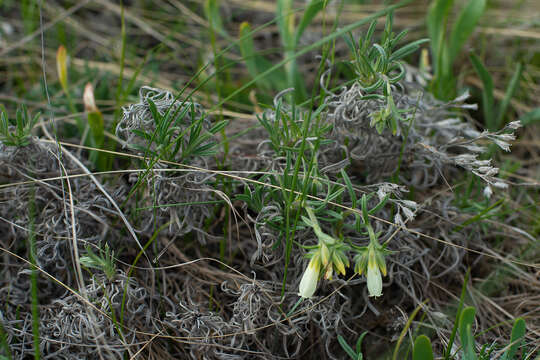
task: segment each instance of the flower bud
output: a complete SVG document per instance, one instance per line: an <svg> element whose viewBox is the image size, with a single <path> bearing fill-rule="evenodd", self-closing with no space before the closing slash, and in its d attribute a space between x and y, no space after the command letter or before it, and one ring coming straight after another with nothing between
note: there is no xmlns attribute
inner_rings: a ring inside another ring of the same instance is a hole
<svg viewBox="0 0 540 360"><path fill-rule="evenodd" d="M62 45L61 44L57 51L56 60L57 70L60 84L61 84L63 90L67 93L68 84L67 73L67 53L66 48Z"/></svg>
<svg viewBox="0 0 540 360"><path fill-rule="evenodd" d="M324 268L325 267L328 265L328 264L330 260L330 252L327 246L323 243L320 246L321 261Z"/></svg>
<svg viewBox="0 0 540 360"><path fill-rule="evenodd" d="M339 253L338 252L334 252L332 256L332 261L334 266L337 271L343 275L345 275L346 271L345 269L345 265Z"/></svg>
<svg viewBox="0 0 540 360"><path fill-rule="evenodd" d="M97 112L98 110L97 105L96 107L95 101L93 87L91 83L87 83L84 89L83 97L83 101L86 113L87 112Z"/></svg>

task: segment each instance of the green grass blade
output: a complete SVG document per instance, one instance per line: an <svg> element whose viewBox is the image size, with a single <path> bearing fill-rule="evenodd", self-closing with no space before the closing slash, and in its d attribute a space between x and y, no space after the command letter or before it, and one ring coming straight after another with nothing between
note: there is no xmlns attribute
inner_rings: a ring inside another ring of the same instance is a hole
<svg viewBox="0 0 540 360"><path fill-rule="evenodd" d="M461 224L455 227L452 231L453 232L461 230L467 226L475 222L480 221L485 218L487 214L500 205L504 202L504 199L499 199L498 201L483 210L471 218L465 221Z"/></svg>
<svg viewBox="0 0 540 360"><path fill-rule="evenodd" d="M319 12L325 8L328 1L326 0L311 0L307 6L305 10L304 14L301 20L296 29L294 37L294 44L295 46L299 43L300 38L307 27L312 21Z"/></svg>
<svg viewBox="0 0 540 360"><path fill-rule="evenodd" d="M402 331L401 332L397 342L395 346L392 358L392 360L397 360L398 358L399 350L400 346L403 341L408 330L411 326L414 319L417 314L422 308L425 303L425 300L424 302L417 306L416 308L410 316Z"/></svg>
<svg viewBox="0 0 540 360"><path fill-rule="evenodd" d="M453 0L434 0L429 9L427 17L427 27L428 33L431 43L433 63L435 67L435 72L439 71L438 67L440 55L444 46L444 38L447 19L449 12L453 5Z"/></svg>
<svg viewBox="0 0 540 360"><path fill-rule="evenodd" d="M491 76L479 58L475 55L471 53L470 59L477 73L483 84L482 97L482 106L485 124L488 129L492 131L496 131L495 119L493 114L494 100L493 93L494 89L493 80Z"/></svg>
<svg viewBox="0 0 540 360"><path fill-rule="evenodd" d="M3 348L4 352L5 355L0 355L0 360L6 359L7 360L11 360L12 358L12 354L10 348L10 346L7 340L7 336L4 328L1 322L0 323L0 348Z"/></svg>
<svg viewBox="0 0 540 360"><path fill-rule="evenodd" d="M350 357L354 360L358 359L357 358L357 356L353 349L349 346L344 338L340 335L338 335L338 341L341 346Z"/></svg>
<svg viewBox="0 0 540 360"><path fill-rule="evenodd" d="M468 270L465 275L465 276L458 306L454 323L454 326L452 330L446 350L444 354L444 360L449 360L451 356L451 353L454 342L456 335L463 306L465 299L467 284L470 274L470 270Z"/></svg>
<svg viewBox="0 0 540 360"><path fill-rule="evenodd" d="M497 129L499 129L504 125L503 121L506 114L509 103L518 87L521 76L523 69L523 63L518 63L515 71L509 83L504 97L499 106L497 114L497 118L496 123Z"/></svg>
<svg viewBox="0 0 540 360"><path fill-rule="evenodd" d="M432 346L429 338L424 335L419 335L415 340L413 350L413 360L432 360L434 359L432 350Z"/></svg>
<svg viewBox="0 0 540 360"><path fill-rule="evenodd" d="M485 10L486 0L470 0L466 7L463 8L460 13L457 20L452 29L449 40L449 63L451 65L460 52L464 44L472 34L480 17L481 17Z"/></svg>

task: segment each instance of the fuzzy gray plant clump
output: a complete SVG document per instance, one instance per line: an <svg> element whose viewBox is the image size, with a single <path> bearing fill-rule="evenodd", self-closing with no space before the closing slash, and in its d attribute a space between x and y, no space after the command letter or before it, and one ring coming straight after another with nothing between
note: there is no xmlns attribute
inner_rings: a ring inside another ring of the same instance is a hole
<svg viewBox="0 0 540 360"><path fill-rule="evenodd" d="M43 359L63 359L68 360L93 358L97 356L104 359L117 359L122 357L137 340L134 328L140 331L149 330L151 315L147 302L148 295L145 289L139 285L135 279L128 277L121 271L116 274L112 282L102 275L98 275L90 279L84 291L88 298L88 303L80 295L72 294L53 300L50 304L40 306L40 350ZM31 324L32 325L31 313L25 313L21 319L14 308L8 304L8 308L0 310L0 318L15 358L22 358L33 353ZM111 316L112 312L123 318L123 326L116 326ZM125 301L125 306L122 313L122 301ZM125 290L126 299L122 299Z"/></svg>
<svg viewBox="0 0 540 360"><path fill-rule="evenodd" d="M491 141L504 150L509 151L509 141L516 139L512 132L521 126L519 122L510 123L506 127L495 133L477 131L471 124L456 117L455 111L459 109L475 109L476 105L463 103L469 96L467 92L452 101L445 103L437 100L430 94L418 89L418 84L404 82L393 88L394 100L397 109L406 115L394 134L388 128L381 133L373 127L374 116L385 106L384 101L376 99L370 100L362 99L365 94L357 83L341 89L339 93L332 93L325 101L329 108L328 120L334 124L332 135L338 149L346 152L352 164L363 169L368 174L366 180L372 182L393 174L399 169L400 180L405 184L420 189L426 189L437 184L445 170L450 166L463 168L484 180L488 186L502 188L506 187L504 181L497 178L498 169L491 166L491 160L479 160L479 155L488 152L485 141Z"/></svg>
<svg viewBox="0 0 540 360"><path fill-rule="evenodd" d="M77 249L82 252L86 244L96 244L108 234L116 232L108 224L108 219L111 214L111 203L97 189L94 183L86 177L70 178L71 193L68 193L67 185L59 179L40 181L30 184L5 188L3 192L9 200L0 209L3 225L9 224L9 230L5 232L5 240L11 243L25 243L32 232L35 234L37 266L58 276L58 280L69 286L76 286L71 270L67 271L73 263L71 238L73 234L69 206L69 196L73 197L73 215L76 220L75 230L78 241ZM66 159L62 159L62 170L60 167L56 150L50 145L33 140L28 146L17 148L2 147L0 154L0 172L13 183L24 181L54 177L65 171L73 172L77 170L77 166ZM45 279L41 279L41 289L45 298L53 297L53 293L64 293L66 290ZM122 188L111 192L117 199L122 197ZM1 283L9 288L8 283ZM18 274L11 279L18 278Z"/></svg>
<svg viewBox="0 0 540 360"><path fill-rule="evenodd" d="M213 187L208 185L215 176L203 171L215 166L215 161L208 161L211 150L215 145L212 141L216 128L211 126L211 122L201 105L194 102L178 100L170 91L147 87L142 87L139 92L139 102L123 108L123 116L116 129L116 135L124 141L124 146L142 156L147 156L143 161L149 172L140 175L138 179L132 178L133 185L142 178L152 192L143 200L148 206L157 208L158 212L144 211L141 227L143 232L156 223L170 222L169 232L177 237L195 231L200 242L204 244L209 235L203 229L203 221L211 215L211 210L205 203L212 200L214 194ZM202 171L194 170L199 167ZM183 165L189 165L187 169Z"/></svg>
<svg viewBox="0 0 540 360"><path fill-rule="evenodd" d="M168 145L159 141L162 139L156 139L150 142L148 138L141 136L142 132L153 134L159 130L158 127L162 125L161 119L156 116L170 114L173 119L175 114L189 119L184 123L179 123L175 117L170 124L166 124L172 127L165 130L172 130L172 136L173 140L178 138L182 131L194 121L203 118L203 110L200 104L189 101L183 101L177 98L170 92L165 90L144 86L139 89L139 102L123 108L123 116L116 128L116 134L124 143L124 147L128 147L138 149L148 147L148 150L156 151L161 146ZM204 118L204 125L208 130L210 122L208 118ZM189 142L189 136L184 140Z"/></svg>

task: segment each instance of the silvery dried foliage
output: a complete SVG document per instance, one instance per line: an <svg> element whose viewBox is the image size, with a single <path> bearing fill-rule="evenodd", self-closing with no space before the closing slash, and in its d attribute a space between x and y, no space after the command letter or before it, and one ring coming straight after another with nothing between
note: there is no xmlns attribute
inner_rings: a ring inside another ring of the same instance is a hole
<svg viewBox="0 0 540 360"><path fill-rule="evenodd" d="M237 342L235 336L227 336L227 334L235 333L240 331L240 327L234 322L229 322L224 319L218 314L206 309L201 309L201 304L194 303L192 299L188 299L188 303L179 302L175 308L167 312L162 323L176 336L188 338L192 344L189 351L192 358L197 358L202 356L208 359L218 359L222 358L219 344L222 345L230 346L229 353L234 353L235 348L242 349L242 344Z"/></svg>
<svg viewBox="0 0 540 360"><path fill-rule="evenodd" d="M20 244L25 244L32 231L35 235L36 251L36 263L44 270L54 274L61 281L70 286L75 286L74 279L70 270L73 260L71 214L73 210L78 251L83 251L85 244L96 244L106 237L116 232L110 225L110 217L115 216L111 204L88 177L76 177L69 180L70 192L66 182L60 180L34 181L39 179L55 178L61 173L56 150L53 146L36 141L25 147L17 148L0 146L0 172L12 183L27 181L33 181L29 184L7 187L2 191L7 200L0 208L0 214L3 223L9 230L4 233L6 243L16 244L16 250ZM63 289L43 277L40 281L44 298L48 299L53 293L66 293ZM64 170L74 173L78 168L64 157L62 162ZM109 193L118 199L121 199L124 188L120 187L116 190ZM24 277L28 282L28 276L23 273L14 277ZM69 206L71 196L75 207ZM1 286L11 286L6 281ZM17 262L12 257L8 262ZM34 209L32 214L30 208Z"/></svg>
<svg viewBox="0 0 540 360"><path fill-rule="evenodd" d="M371 126L373 114L385 107L385 100L361 98L366 95L357 82L330 95L324 100L329 108L328 118L334 126L331 138L336 139L336 148L346 152L351 164L365 174L368 182L378 181L395 173L401 157L400 179L404 184L413 186L418 189L426 189L440 183L442 174L449 170L458 167L471 172L482 179L489 185L501 188L505 188L505 183L496 177L499 170L491 165L491 160L480 160L480 155L488 151L485 141L491 141L504 150L509 152L510 142L515 139L513 131L521 126L518 122L511 123L497 133L480 132L468 122L461 120L456 112L460 109L476 109L476 105L465 103L469 96L466 92L454 100L446 103L437 100L430 94L420 89L417 83L404 82L392 87L393 99L398 110L403 111L405 115L394 134L388 129L379 134L375 128Z"/></svg>
<svg viewBox="0 0 540 360"><path fill-rule="evenodd" d="M137 341L136 333L132 330L150 331L151 315L147 302L149 297L145 288L140 286L135 278L128 278L121 270L111 282L101 274L88 279L84 292L93 306L89 306L80 295L71 294L54 300L49 304L40 306L40 351L44 359L86 359L98 357L106 359L118 359L129 353L127 349ZM23 308L16 312L14 306L10 305L5 313L0 310L0 318L13 354L17 359L33 354L32 335L32 316L29 309ZM124 317L124 326L120 335L112 320L112 309L118 318L121 312L121 306L124 290L126 294Z"/></svg>

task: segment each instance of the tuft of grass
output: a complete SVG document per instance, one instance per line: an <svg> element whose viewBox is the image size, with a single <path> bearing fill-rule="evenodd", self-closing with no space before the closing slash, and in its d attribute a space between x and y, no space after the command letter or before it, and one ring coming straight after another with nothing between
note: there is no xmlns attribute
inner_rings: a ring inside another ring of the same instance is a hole
<svg viewBox="0 0 540 360"><path fill-rule="evenodd" d="M453 7L454 0L435 0L430 5L426 20L428 33L431 41L431 45L434 73L430 88L433 94L437 97L444 100L449 100L455 97L456 93L456 77L453 72L454 62L461 53L462 48L467 40L472 34L480 18L484 13L486 5L486 0L468 0L467 4L461 9L455 22L450 30L448 31L449 16Z"/></svg>

